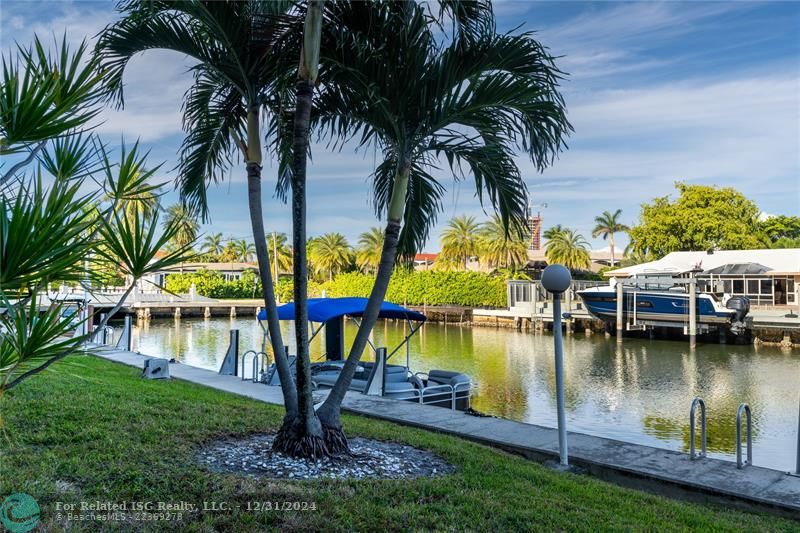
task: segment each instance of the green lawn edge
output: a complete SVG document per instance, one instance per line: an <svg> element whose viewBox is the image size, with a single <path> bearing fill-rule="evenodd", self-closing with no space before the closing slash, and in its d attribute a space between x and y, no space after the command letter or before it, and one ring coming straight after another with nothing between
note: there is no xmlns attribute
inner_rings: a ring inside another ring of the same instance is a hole
<svg viewBox="0 0 800 533"><path fill-rule="evenodd" d="M282 408L179 380L143 381L138 370L90 356L72 356L19 386L0 403L4 426L0 440L0 498L17 491L31 494L42 508L40 530L104 530L261 531L267 528L322 530L522 530L607 531L634 530L685 531L798 531L798 523L777 517L679 501L616 486L590 477L556 472L523 458L458 438L353 415L343 417L348 434L404 443L431 451L457 466L457 473L430 479L403 480L315 481L269 480L209 472L194 461L195 452L204 443L223 437L275 431L282 417ZM86 501L141 502L225 502L229 510L186 512L179 521L67 522L63 511L59 520L56 502L79 504ZM315 511L248 511L248 502L314 502Z"/></svg>

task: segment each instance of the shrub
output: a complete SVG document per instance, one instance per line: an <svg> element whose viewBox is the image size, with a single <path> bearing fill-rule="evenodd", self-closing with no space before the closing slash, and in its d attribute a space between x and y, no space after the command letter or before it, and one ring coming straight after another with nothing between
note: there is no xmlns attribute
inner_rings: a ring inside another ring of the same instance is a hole
<svg viewBox="0 0 800 533"><path fill-rule="evenodd" d="M506 292L505 277L476 272L453 272L431 271L413 272L398 270L393 276L388 289L386 299L400 304L415 305L461 305L471 307L504 307L506 303ZM261 298L261 288L254 271L246 271L239 280L225 281L220 273L201 269L195 273L173 274L167 277L166 287L169 292L187 294L194 283L198 294L206 297L226 299L241 298ZM342 273L332 280L319 284L309 279L308 288L309 297L320 297L324 291L327 297L369 297L374 283L374 276L356 272ZM284 303L293 300L293 281L284 277L277 283L276 294L280 302Z"/></svg>

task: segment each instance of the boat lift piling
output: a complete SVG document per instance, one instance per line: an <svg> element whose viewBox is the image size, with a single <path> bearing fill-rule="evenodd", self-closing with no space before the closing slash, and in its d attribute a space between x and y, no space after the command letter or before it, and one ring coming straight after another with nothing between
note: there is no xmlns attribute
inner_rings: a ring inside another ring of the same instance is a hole
<svg viewBox="0 0 800 533"><path fill-rule="evenodd" d="M697 284L696 279L693 274L689 282L689 339L690 349L696 349L697 322L697 309L696 286Z"/></svg>
<svg viewBox="0 0 800 533"><path fill-rule="evenodd" d="M624 299L623 284L622 280L617 280L616 287L616 291L617 295L616 300L616 338L618 343L622 343L623 329L623 311Z"/></svg>

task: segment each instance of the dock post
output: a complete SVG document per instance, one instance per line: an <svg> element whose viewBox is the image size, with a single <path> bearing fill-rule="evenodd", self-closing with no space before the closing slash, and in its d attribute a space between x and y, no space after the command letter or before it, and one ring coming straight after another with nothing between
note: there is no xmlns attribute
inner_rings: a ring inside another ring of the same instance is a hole
<svg viewBox="0 0 800 533"><path fill-rule="evenodd" d="M566 313L570 314L572 310L572 286L565 291L565 297ZM572 318L565 318L565 330L569 335L572 331Z"/></svg>
<svg viewBox="0 0 800 533"><path fill-rule="evenodd" d="M230 318L235 318L237 317L236 308L235 306L231 306L230 313Z"/></svg>
<svg viewBox="0 0 800 533"><path fill-rule="evenodd" d="M210 318L211 316L211 314L210 307L206 306L204 309L204 318Z"/></svg>
<svg viewBox="0 0 800 533"><path fill-rule="evenodd" d="M616 305L617 303L616 311L616 328L617 342L622 342L623 328L623 311L624 299L623 284L621 280L618 280L616 286Z"/></svg>
<svg viewBox="0 0 800 533"><path fill-rule="evenodd" d="M179 307L175 307L174 316L175 319L180 319L181 317L181 308Z"/></svg>
<svg viewBox="0 0 800 533"><path fill-rule="evenodd" d="M697 318L696 279L692 277L689 284L689 337L690 349L694 349L696 346L697 322Z"/></svg>

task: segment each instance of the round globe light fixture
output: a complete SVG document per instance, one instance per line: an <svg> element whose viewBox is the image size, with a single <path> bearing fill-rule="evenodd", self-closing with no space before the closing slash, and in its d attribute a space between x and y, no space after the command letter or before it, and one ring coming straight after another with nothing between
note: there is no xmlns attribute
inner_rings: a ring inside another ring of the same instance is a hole
<svg viewBox="0 0 800 533"><path fill-rule="evenodd" d="M570 287L571 277L569 270L561 264L554 264L546 267L543 272L541 278L541 282L544 288L550 292L558 294L564 292Z"/></svg>

